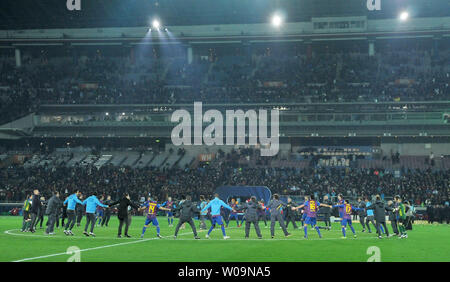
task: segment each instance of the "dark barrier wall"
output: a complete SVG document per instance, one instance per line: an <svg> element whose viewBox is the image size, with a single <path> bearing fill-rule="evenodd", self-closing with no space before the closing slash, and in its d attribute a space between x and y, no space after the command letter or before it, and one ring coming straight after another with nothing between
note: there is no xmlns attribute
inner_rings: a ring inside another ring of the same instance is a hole
<svg viewBox="0 0 450 282"><path fill-rule="evenodd" d="M216 193L219 193L219 198L226 202L229 197L235 196L248 197L255 196L258 200L263 199L265 203L269 202L272 194L269 188L264 186L221 186L216 189Z"/></svg>

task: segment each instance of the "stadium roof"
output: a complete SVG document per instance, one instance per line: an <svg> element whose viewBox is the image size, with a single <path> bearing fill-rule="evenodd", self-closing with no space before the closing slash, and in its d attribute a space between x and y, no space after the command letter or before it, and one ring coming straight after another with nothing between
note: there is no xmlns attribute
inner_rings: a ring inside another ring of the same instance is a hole
<svg viewBox="0 0 450 282"><path fill-rule="evenodd" d="M27 0L9 0L0 2L0 29L29 29L62 28L109 27L123 27L148 26L154 17L160 18L165 25L172 25L238 24L263 23L268 21L271 14L277 11L286 14L286 22L292 22L309 21L311 17L348 16L367 15L370 19L387 18L395 18L403 10L407 9L412 17L442 17L450 15L450 0L381 0L381 11L367 11L367 0L224 0L85 0L81 0L81 11L69 11L66 7L66 0L47 0L43 1Z"/></svg>

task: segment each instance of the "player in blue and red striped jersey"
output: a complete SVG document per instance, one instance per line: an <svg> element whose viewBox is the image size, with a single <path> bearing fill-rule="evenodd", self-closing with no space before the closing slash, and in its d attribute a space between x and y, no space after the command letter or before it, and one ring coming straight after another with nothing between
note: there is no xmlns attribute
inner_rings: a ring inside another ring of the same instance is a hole
<svg viewBox="0 0 450 282"><path fill-rule="evenodd" d="M303 210L302 211L302 215L301 219L302 225L304 225L307 217L307 210L308 206L304 206ZM305 203L309 200L308 196L305 196L304 199L304 203Z"/></svg>
<svg viewBox="0 0 450 282"><path fill-rule="evenodd" d="M176 208L176 207L171 197L168 197L167 201L162 204L162 207L168 208L170 210L166 212L167 216L168 222L169 227L173 227L173 222L174 216L172 210Z"/></svg>
<svg viewBox="0 0 450 282"><path fill-rule="evenodd" d="M146 213L147 217L142 231L141 238L143 238L146 230L150 223L151 223L156 227L157 235L158 238L162 238L160 235L160 229L158 221L156 216L158 210L164 210L168 211L170 210L161 206L163 205L158 204L156 200L154 200L150 197L148 197L148 201L145 202L141 208L141 210L143 209L145 215Z"/></svg>
<svg viewBox="0 0 450 282"><path fill-rule="evenodd" d="M324 204L322 204L315 200L315 196L314 195L310 195L309 200L307 201L303 204L297 207L293 207L292 210L297 210L306 207L305 211L307 215L306 219L304 223L304 238L307 239L307 234L308 224L311 224L311 226L315 227L316 231L317 231L320 238L322 238L319 227L316 225L317 221L317 212L319 207L322 206L329 207L331 208L332 206Z"/></svg>
<svg viewBox="0 0 450 282"><path fill-rule="evenodd" d="M308 207L307 205L303 207L302 211L301 224L302 226L305 225L305 222L308 216ZM306 203L309 199L308 195L307 197L306 195L304 198L304 203ZM315 228L314 227L311 223L311 228Z"/></svg>
<svg viewBox="0 0 450 282"><path fill-rule="evenodd" d="M342 238L345 239L346 237L346 228L347 224L349 225L353 233L355 238L356 238L356 233L352 225L352 218L351 220L352 214L352 210L358 211L359 210L364 210L362 209L351 206L348 200L345 200L343 204L334 205L333 207L337 207L340 209L342 209L342 213L341 217L342 219L341 224L343 236Z"/></svg>
<svg viewBox="0 0 450 282"><path fill-rule="evenodd" d="M235 219L236 221L237 227L240 227L238 216L238 214L236 210L238 205L235 199L233 197L231 200L230 207L234 210L230 211L230 212L226 221L226 226L227 228L231 219Z"/></svg>
<svg viewBox="0 0 450 282"><path fill-rule="evenodd" d="M257 203L261 206L261 207L262 208L257 210L258 219L258 223L261 220L263 220L266 228L269 226L267 226L266 215L266 209L267 209L265 205L264 204L264 200L262 200Z"/></svg>
<svg viewBox="0 0 450 282"><path fill-rule="evenodd" d="M241 213L242 217L241 221L238 227L241 227L242 226L244 221L246 220L245 213ZM238 207L240 204L240 200L238 197L237 203ZM246 201L247 205L250 201L250 199L247 199ZM239 212L237 215L239 216Z"/></svg>

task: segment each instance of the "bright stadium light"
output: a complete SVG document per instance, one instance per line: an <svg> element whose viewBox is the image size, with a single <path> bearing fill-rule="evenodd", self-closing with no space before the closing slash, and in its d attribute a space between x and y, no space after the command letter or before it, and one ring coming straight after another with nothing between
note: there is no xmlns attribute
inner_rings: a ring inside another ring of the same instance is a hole
<svg viewBox="0 0 450 282"><path fill-rule="evenodd" d="M282 19L279 15L274 15L272 18L271 22L273 26L277 27L281 26L283 20Z"/></svg>
<svg viewBox="0 0 450 282"><path fill-rule="evenodd" d="M400 13L399 18L401 21L406 21L409 17L409 13L405 11L404 11Z"/></svg>
<svg viewBox="0 0 450 282"><path fill-rule="evenodd" d="M152 26L153 28L157 30L160 28L160 22L159 21L155 19L154 21L153 19Z"/></svg>

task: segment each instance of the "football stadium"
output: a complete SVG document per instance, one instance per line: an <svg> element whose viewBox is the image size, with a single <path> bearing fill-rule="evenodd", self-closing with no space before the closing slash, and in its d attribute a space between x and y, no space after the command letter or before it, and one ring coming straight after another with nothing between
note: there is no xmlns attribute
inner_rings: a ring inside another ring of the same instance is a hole
<svg viewBox="0 0 450 282"><path fill-rule="evenodd" d="M221 276L270 277L266 262L450 262L450 4L449 0L51 0L17 0L0 2L0 262L162 262L197 263L197 270L180 268L178 276L214 277L207 263L261 263L261 267L227 269Z"/></svg>

